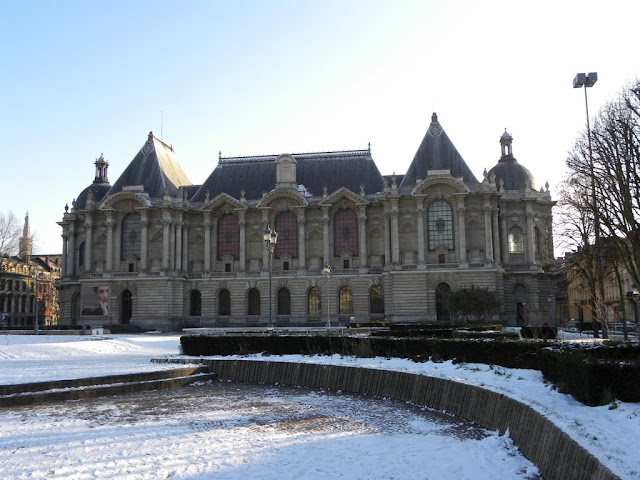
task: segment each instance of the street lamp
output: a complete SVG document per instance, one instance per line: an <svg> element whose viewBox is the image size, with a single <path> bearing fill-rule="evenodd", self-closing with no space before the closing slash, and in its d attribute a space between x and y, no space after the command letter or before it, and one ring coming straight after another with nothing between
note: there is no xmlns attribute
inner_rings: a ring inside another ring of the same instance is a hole
<svg viewBox="0 0 640 480"><path fill-rule="evenodd" d="M323 266L323 271L326 275L327 279L327 328L330 328L330 304L329 281L331 277L331 267L329 263L328 262Z"/></svg>
<svg viewBox="0 0 640 480"><path fill-rule="evenodd" d="M267 224L263 232L263 238L269 254L268 257L269 283L269 302L268 323L268 327L271 328L272 326L272 261L278 236L278 233Z"/></svg>
<svg viewBox="0 0 640 480"><path fill-rule="evenodd" d="M598 81L597 72L591 72L589 73L578 73L573 80L573 88L584 88L586 113L588 142L590 178L591 182L592 205L594 221L596 256L596 266L597 272L599 297L598 308L598 315L602 322L602 332L603 338L608 338L607 330L608 328L606 316L604 309L604 287L602 271L602 265L600 235L600 222L597 203L595 183L595 174L592 150L592 146L589 115L587 93L587 89L593 86ZM597 332L594 328L594 336Z"/></svg>
<svg viewBox="0 0 640 480"><path fill-rule="evenodd" d="M34 307L35 311L34 322L34 332L36 335L39 334L39 330L38 309L38 283L37 281L38 275L36 270L34 270L32 275L34 282Z"/></svg>

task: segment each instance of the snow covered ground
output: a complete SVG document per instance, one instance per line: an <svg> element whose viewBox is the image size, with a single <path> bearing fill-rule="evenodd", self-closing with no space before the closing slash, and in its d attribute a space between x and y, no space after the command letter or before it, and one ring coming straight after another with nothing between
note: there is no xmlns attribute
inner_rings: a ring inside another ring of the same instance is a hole
<svg viewBox="0 0 640 480"><path fill-rule="evenodd" d="M264 479L314 478L371 479L435 479L536 478L537 470L512 447L509 437L475 428L458 419L433 414L428 410L389 400L316 391L213 383L167 392L159 392L0 411L0 478L56 478L79 479L99 478ZM640 404L616 403L617 407L585 407L571 397L554 391L537 371L509 369L478 364L416 363L406 360L289 356L276 358L281 361L345 364L418 373L479 385L517 399L545 415L623 479L640 479L640 459L636 450L640 433ZM101 337L59 336L0 336L0 385L147 371L180 366L149 363L150 358L179 355L179 335L108 335Z"/></svg>

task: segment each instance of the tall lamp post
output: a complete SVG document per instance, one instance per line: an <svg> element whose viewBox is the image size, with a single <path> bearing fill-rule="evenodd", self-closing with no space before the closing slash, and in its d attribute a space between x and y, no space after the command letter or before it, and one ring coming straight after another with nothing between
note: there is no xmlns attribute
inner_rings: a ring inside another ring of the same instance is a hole
<svg viewBox="0 0 640 480"><path fill-rule="evenodd" d="M39 333L39 329L38 308L38 274L35 269L33 273L34 287L34 309L35 313L34 320L34 333L37 334Z"/></svg>
<svg viewBox="0 0 640 480"><path fill-rule="evenodd" d="M273 324L272 321L272 261L274 254L276 243L277 243L278 233L267 224L263 232L263 237L266 246L268 250L268 259L269 281L269 302L268 323L268 327L271 328Z"/></svg>
<svg viewBox="0 0 640 480"><path fill-rule="evenodd" d="M573 80L573 88L584 88L586 114L590 173L591 187L592 205L594 221L596 258L596 267L597 271L599 300L597 305L598 315L602 323L602 334L603 338L608 338L608 328L606 316L604 309L604 287L602 271L601 245L600 238L600 222L597 203L595 181L595 173L593 157L589 115L587 93L587 89L593 86L598 81L597 72L592 72L588 73L577 73Z"/></svg>
<svg viewBox="0 0 640 480"><path fill-rule="evenodd" d="M331 324L330 323L330 303L329 283L331 276L331 267L329 263L327 262L323 268L323 272L326 274L327 280L327 328L330 328Z"/></svg>

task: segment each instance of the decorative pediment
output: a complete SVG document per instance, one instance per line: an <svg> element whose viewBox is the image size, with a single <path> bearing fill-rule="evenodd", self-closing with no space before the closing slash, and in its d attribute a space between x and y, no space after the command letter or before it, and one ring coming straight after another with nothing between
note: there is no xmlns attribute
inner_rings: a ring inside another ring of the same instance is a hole
<svg viewBox="0 0 640 480"><path fill-rule="evenodd" d="M138 209L151 207L152 204L148 197L143 193L130 191L123 191L109 196L101 205L100 210L115 210L120 212L131 213Z"/></svg>
<svg viewBox="0 0 640 480"><path fill-rule="evenodd" d="M282 210L291 207L297 207L308 206L308 202L305 197L298 192L287 189L277 189L268 193L258 202L257 207L260 208L270 207Z"/></svg>
<svg viewBox="0 0 640 480"><path fill-rule="evenodd" d="M436 189L442 191L448 190L451 194L458 193L469 193L470 191L461 178L453 177L450 175L430 175L419 183L418 183L412 191L411 195L424 195L428 194L430 190Z"/></svg>
<svg viewBox="0 0 640 480"><path fill-rule="evenodd" d="M336 206L341 203L346 203L352 205L366 205L370 203L363 197L356 194L350 190L344 187L342 187L334 192L322 201L321 206Z"/></svg>
<svg viewBox="0 0 640 480"><path fill-rule="evenodd" d="M201 209L203 211L207 211L211 212L216 211L223 211L228 210L229 212L224 213L229 213L234 210L240 209L243 210L247 210L248 208L245 204L237 200L229 195L225 193L221 193L212 199L208 200Z"/></svg>

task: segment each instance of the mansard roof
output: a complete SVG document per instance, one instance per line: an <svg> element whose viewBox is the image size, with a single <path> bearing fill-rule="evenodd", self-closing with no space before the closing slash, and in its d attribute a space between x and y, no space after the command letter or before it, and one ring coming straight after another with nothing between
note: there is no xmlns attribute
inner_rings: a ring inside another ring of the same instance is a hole
<svg viewBox="0 0 640 480"><path fill-rule="evenodd" d="M327 192L330 193L344 187L354 192L359 192L362 184L366 193L375 193L383 191L383 179L372 158L370 150L347 151L292 154L296 161L296 183L305 187L307 192L314 196L321 196L326 185ZM273 190L276 184L276 160L281 155L267 155L247 157L220 157L218 165L191 200L195 202L204 202L208 194L211 199L221 193L226 193L235 198L241 198L243 192L246 199L260 199L264 193Z"/></svg>
<svg viewBox="0 0 640 480"><path fill-rule="evenodd" d="M172 147L166 144L150 132L147 141L143 146L108 192L109 195L122 191L124 186L143 185L145 192L152 198L162 198L166 193L172 196L178 196L180 186L187 186L191 184L176 158Z"/></svg>
<svg viewBox="0 0 640 480"><path fill-rule="evenodd" d="M462 177L465 183L479 183L451 141L438 121L436 113L433 113L431 123L419 147L409 168L402 181L401 186L415 185L418 178L423 179L427 177L427 172L434 170L450 170L451 175L455 177Z"/></svg>

